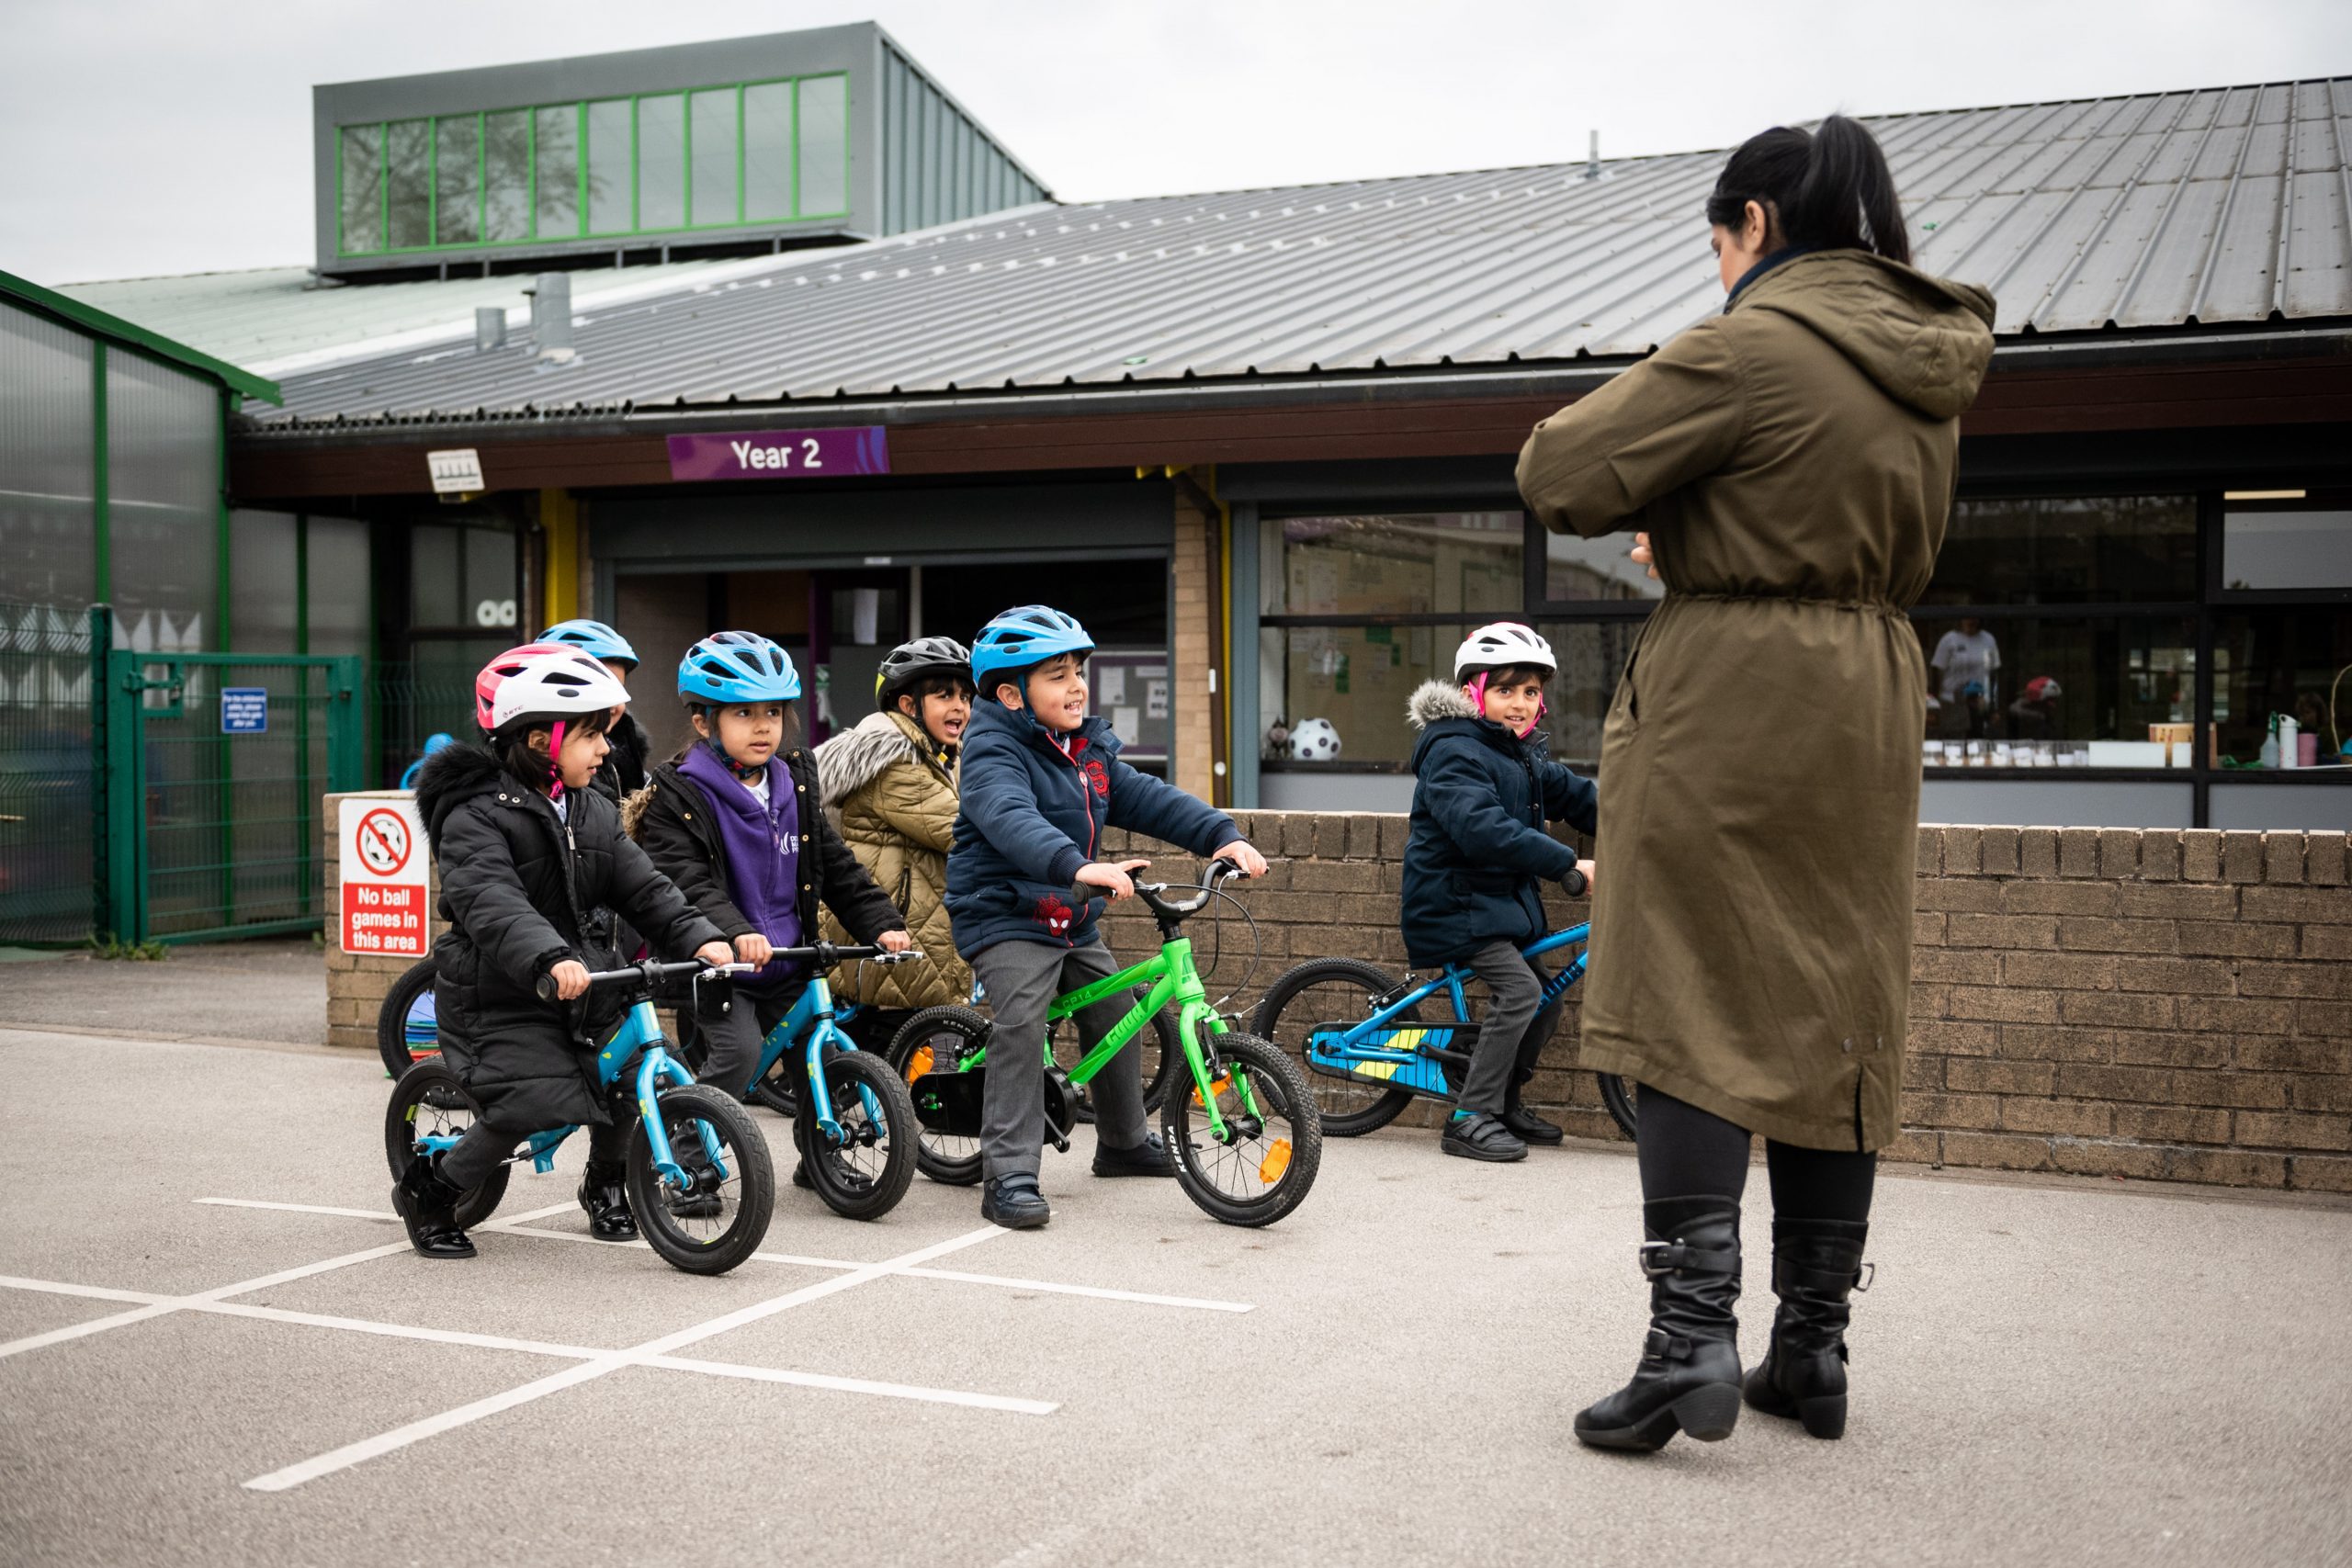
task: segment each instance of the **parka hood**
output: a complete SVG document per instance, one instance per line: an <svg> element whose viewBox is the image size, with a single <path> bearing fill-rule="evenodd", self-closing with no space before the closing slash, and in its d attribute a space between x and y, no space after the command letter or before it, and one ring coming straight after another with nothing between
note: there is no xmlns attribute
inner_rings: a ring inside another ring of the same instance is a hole
<svg viewBox="0 0 2352 1568"><path fill-rule="evenodd" d="M867 716L851 729L831 737L814 750L824 807L835 808L897 762L920 756L911 724L899 715L881 710Z"/></svg>
<svg viewBox="0 0 2352 1568"><path fill-rule="evenodd" d="M1894 400L1932 419L1954 418L1973 403L1989 363L1996 303L1989 291L1976 286L1945 280L1868 252L1840 248L1797 256L1758 277L1728 306L1731 313L1764 310L1788 316L1834 345Z"/></svg>
<svg viewBox="0 0 2352 1568"><path fill-rule="evenodd" d="M1424 729L1442 719L1453 718L1476 719L1481 716L1460 687L1442 680L1430 680L1419 686L1408 698L1407 716L1409 724L1416 729Z"/></svg>
<svg viewBox="0 0 2352 1568"><path fill-rule="evenodd" d="M1514 736L1502 725L1482 716L1461 687L1442 680L1430 680L1417 687L1408 699L1406 712L1409 725L1421 731L1413 749L1411 766L1418 772L1424 755L1431 745L1447 735L1463 735L1504 750L1533 750L1541 756L1545 744L1540 728L1525 738Z"/></svg>
<svg viewBox="0 0 2352 1568"><path fill-rule="evenodd" d="M424 760L414 795L433 848L437 855L443 824L449 813L465 801L514 782L489 750L479 745L461 744L446 747Z"/></svg>

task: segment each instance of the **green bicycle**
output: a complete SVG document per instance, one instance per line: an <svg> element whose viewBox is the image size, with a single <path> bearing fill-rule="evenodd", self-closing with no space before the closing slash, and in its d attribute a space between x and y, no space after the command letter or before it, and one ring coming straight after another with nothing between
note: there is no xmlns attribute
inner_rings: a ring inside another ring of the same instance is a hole
<svg viewBox="0 0 2352 1568"><path fill-rule="evenodd" d="M1210 1003L1181 925L1218 896L1216 883L1238 874L1225 862L1211 862L1206 880L1190 900L1171 900L1168 884L1136 884L1136 894L1159 921L1161 949L1150 959L1056 998L1049 1010L1049 1025L1136 987L1148 989L1079 1064L1065 1071L1056 1064L1047 1040L1044 1088L1047 1142L1066 1152L1070 1128L1081 1118L1079 1090L1168 1008L1174 1009L1176 1043L1183 1064L1159 1105L1162 1133L1184 1193L1212 1217L1229 1224L1263 1227L1286 1216L1305 1200L1317 1176L1322 1139L1319 1111L1298 1066L1269 1042L1234 1031ZM917 1167L934 1180L956 1185L976 1184L981 1178L980 1113L990 1021L969 1007L924 1009L902 1026L888 1052L892 1066L908 1081L921 1131L916 1148ZM1080 886L1073 897L1099 897L1101 889Z"/></svg>

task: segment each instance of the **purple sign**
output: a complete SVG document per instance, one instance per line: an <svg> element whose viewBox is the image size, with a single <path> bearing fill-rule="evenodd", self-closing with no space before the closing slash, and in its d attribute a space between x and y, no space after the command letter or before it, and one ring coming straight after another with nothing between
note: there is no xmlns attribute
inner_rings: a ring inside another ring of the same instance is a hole
<svg viewBox="0 0 2352 1568"><path fill-rule="evenodd" d="M874 475L889 473L886 427L874 426L667 436L668 454L673 480L711 480Z"/></svg>

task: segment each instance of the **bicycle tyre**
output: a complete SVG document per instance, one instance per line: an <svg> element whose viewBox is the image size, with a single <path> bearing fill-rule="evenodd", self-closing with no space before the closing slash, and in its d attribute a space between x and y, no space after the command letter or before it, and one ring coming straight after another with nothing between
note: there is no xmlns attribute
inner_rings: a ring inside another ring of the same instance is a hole
<svg viewBox="0 0 2352 1568"><path fill-rule="evenodd" d="M1297 1017L1285 1034L1282 1013L1318 986L1360 988L1364 1002L1359 1017L1368 1017L1374 1010L1371 999L1396 987L1396 976L1369 963L1347 958L1320 958L1297 964L1278 977L1264 994L1251 1020L1251 1033L1306 1065L1303 1070L1354 1089L1356 1097L1343 1109L1322 1108L1321 1131L1329 1136L1356 1137L1389 1125L1416 1098L1408 1089L1375 1090L1361 1079L1315 1066L1306 1060L1306 1032L1323 1020Z"/></svg>
<svg viewBox="0 0 2352 1568"><path fill-rule="evenodd" d="M431 1052L413 1052L407 1038L409 1016L420 1001L431 993L437 972L433 958L427 957L404 971L395 981L380 1004L377 1024L377 1046L389 1077L396 1080L414 1063L437 1054L437 1046Z"/></svg>
<svg viewBox="0 0 2352 1568"><path fill-rule="evenodd" d="M828 1052L821 1065L826 1089L847 1143L831 1147L816 1125L813 1095L803 1098L806 1113L796 1118L797 1140L815 1192L834 1213L851 1220L873 1220L889 1212L906 1193L917 1168L913 1152L922 1141L908 1084L883 1059L863 1052ZM877 1137L858 1089L870 1091L877 1104L884 1126ZM869 1157L877 1146L883 1150L878 1163Z"/></svg>
<svg viewBox="0 0 2352 1568"><path fill-rule="evenodd" d="M1177 1016L1173 1009L1164 1008L1149 1021L1150 1039L1141 1030L1129 1045L1145 1053L1138 1064L1147 1116L1157 1111L1163 1102L1176 1066L1182 1061ZM1055 1060L1066 1072L1075 1068L1082 1059L1074 1019L1057 1020L1049 1032ZM1089 1089L1082 1085L1076 1089L1076 1121L1091 1125L1096 1119Z"/></svg>
<svg viewBox="0 0 2352 1568"><path fill-rule="evenodd" d="M886 1059L901 1082L907 1084L936 1067L943 1045L954 1050L959 1058L988 1044L991 1026L985 1016L966 1006L945 1005L922 1010L907 1020L889 1044ZM935 1133L918 1124L915 1150L916 1167L930 1179L950 1186L972 1186L982 1179L982 1161L978 1139ZM918 1054L926 1051L931 1055L918 1061Z"/></svg>
<svg viewBox="0 0 2352 1568"><path fill-rule="evenodd" d="M1603 1103L1614 1122L1629 1140L1637 1140L1637 1113L1630 1087L1621 1076L1613 1073L1602 1072L1595 1074Z"/></svg>
<svg viewBox="0 0 2352 1568"><path fill-rule="evenodd" d="M415 1156L419 1122L429 1122L428 1131L454 1136L479 1118L479 1106L450 1066L436 1056L423 1057L400 1076L389 1102L385 1128L386 1150L393 1179L400 1180ZM489 1219L503 1200L512 1173L511 1164L501 1164L478 1186L467 1191L453 1210L459 1228L470 1228Z"/></svg>
<svg viewBox="0 0 2352 1568"><path fill-rule="evenodd" d="M640 1234L658 1255L681 1271L711 1276L731 1270L751 1257L764 1237L775 1205L775 1179L767 1145L741 1104L711 1085L689 1084L663 1088L656 1102L674 1149L695 1146L692 1123L706 1122L718 1134L724 1160L732 1167L738 1185L734 1211L716 1235L706 1237L688 1230L671 1208L672 1196L653 1167L650 1140L641 1120L633 1130L628 1148L627 1180L631 1208Z"/></svg>
<svg viewBox="0 0 2352 1568"><path fill-rule="evenodd" d="M1229 1031L1204 1041L1203 1055L1214 1086L1227 1084L1237 1071L1250 1087L1268 1120L1257 1138L1225 1147L1238 1156L1230 1162L1212 1154L1194 1138L1210 1139L1205 1115L1195 1124L1191 1110L1200 1100L1196 1087L1170 1094L1162 1109L1163 1139L1174 1156L1178 1183L1195 1204L1222 1224L1255 1228L1272 1224L1294 1212L1312 1189L1318 1168L1322 1140L1319 1113L1301 1071L1288 1056L1266 1041ZM1258 1193L1239 1197L1224 1190L1221 1176L1246 1175L1252 1154L1263 1186ZM1220 1111L1230 1121L1239 1106L1220 1095ZM1263 1177L1264 1170L1279 1156L1283 1166L1272 1178ZM1283 1129L1282 1137L1267 1137L1278 1121Z"/></svg>

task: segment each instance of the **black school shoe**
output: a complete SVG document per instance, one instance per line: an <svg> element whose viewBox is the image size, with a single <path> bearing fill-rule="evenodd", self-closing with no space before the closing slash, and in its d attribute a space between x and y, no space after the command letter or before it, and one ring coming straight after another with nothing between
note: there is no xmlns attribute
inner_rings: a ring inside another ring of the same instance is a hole
<svg viewBox="0 0 2352 1568"><path fill-rule="evenodd" d="M1565 1137L1564 1130L1518 1103L1507 1104L1499 1119L1506 1129L1527 1145L1561 1145Z"/></svg>
<svg viewBox="0 0 2352 1568"><path fill-rule="evenodd" d="M1050 1208L1038 1188L1035 1176L1025 1173L1018 1173L986 1179L981 1212L984 1221L1010 1229L1038 1228L1050 1220Z"/></svg>
<svg viewBox="0 0 2352 1568"><path fill-rule="evenodd" d="M1177 1174L1174 1162L1159 1134L1148 1133L1144 1144L1127 1148L1115 1148L1098 1143L1092 1159L1091 1171L1094 1176L1104 1178L1131 1177L1159 1177L1172 1178Z"/></svg>
<svg viewBox="0 0 2352 1568"><path fill-rule="evenodd" d="M1509 1163L1526 1159L1529 1146L1496 1116L1483 1111L1451 1119L1441 1138L1441 1149L1446 1154L1490 1163Z"/></svg>
<svg viewBox="0 0 2352 1568"><path fill-rule="evenodd" d="M471 1258L477 1250L458 1224L453 1210L465 1192L441 1178L437 1156L415 1155L391 1192L392 1205L403 1222L412 1247L427 1258Z"/></svg>
<svg viewBox="0 0 2352 1568"><path fill-rule="evenodd" d="M639 1231L628 1205L625 1185L626 1167L623 1163L590 1161L586 1166L576 1198L589 1219L591 1235L598 1240L625 1241L636 1239Z"/></svg>

